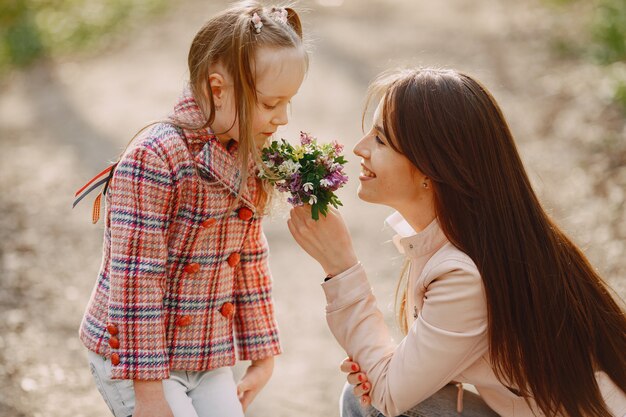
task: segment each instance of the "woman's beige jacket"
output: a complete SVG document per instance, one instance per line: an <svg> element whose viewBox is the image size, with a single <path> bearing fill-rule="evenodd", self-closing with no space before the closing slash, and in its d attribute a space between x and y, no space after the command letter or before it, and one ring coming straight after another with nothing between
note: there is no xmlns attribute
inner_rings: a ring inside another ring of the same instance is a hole
<svg viewBox="0 0 626 417"><path fill-rule="evenodd" d="M410 259L407 303L406 308L409 330L405 338L398 344L394 343L380 311L363 267L359 264L322 284L327 300L327 320L331 331L350 357L360 364L372 384L371 395L372 405L388 417L396 416L413 407L452 381L472 384L490 407L502 416L525 416L542 415L533 404L529 405L514 393L515 387L508 388L497 379L490 365L486 298L481 277L473 261L448 241L435 219L426 229L416 234L398 212L386 220L398 234L393 238L399 250ZM626 416L626 396L603 372L596 374L604 398L614 416Z"/></svg>

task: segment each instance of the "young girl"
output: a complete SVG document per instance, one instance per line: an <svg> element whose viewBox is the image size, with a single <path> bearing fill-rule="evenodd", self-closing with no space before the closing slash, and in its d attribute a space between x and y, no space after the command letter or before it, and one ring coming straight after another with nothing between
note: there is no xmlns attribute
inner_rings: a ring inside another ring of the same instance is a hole
<svg viewBox="0 0 626 417"><path fill-rule="evenodd" d="M359 197L365 201L387 205L397 210L387 221L399 234L394 241L410 263L399 311L406 335L399 345L393 344L363 269L355 255L347 228L337 210L314 223L305 207L294 209L288 226L297 241L330 274L323 286L327 299L327 321L335 337L350 356L341 369L349 374L342 404L342 416L457 416L462 409L465 416L626 416L626 315L580 250L571 242L547 216L533 191L500 108L485 87L467 75L449 70L418 69L389 73L374 84L372 94L382 98L374 116L373 127L353 150L362 160ZM466 402L455 396L453 383L473 384L481 396L466 394ZM360 408L353 393L367 403L374 407Z"/></svg>
<svg viewBox="0 0 626 417"><path fill-rule="evenodd" d="M190 83L167 121L157 124L135 139L120 159L105 190L106 201L104 247L101 270L80 327L80 339L87 348L91 369L99 390L115 416L153 417L240 416L272 375L273 356L281 353L273 308L267 244L260 225L268 198L268 186L258 181L255 172L258 150L279 127L288 123L288 104L300 87L309 61L302 40L302 28L298 15L290 8L264 8L255 2L240 3L210 19L196 35L189 52ZM236 387L230 368L235 362L235 336L239 359L253 361Z"/></svg>

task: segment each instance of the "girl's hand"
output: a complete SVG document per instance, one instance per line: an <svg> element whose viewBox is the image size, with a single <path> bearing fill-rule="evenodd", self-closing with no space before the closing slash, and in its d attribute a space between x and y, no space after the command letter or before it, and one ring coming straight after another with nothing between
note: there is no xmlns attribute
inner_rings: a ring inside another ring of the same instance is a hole
<svg viewBox="0 0 626 417"><path fill-rule="evenodd" d="M305 205L291 209L288 224L290 232L299 245L311 256L319 262L326 274L337 275L355 265L358 261L354 251L351 238L346 225L338 210L330 208L326 216L321 215L318 221L311 219L311 205Z"/></svg>
<svg viewBox="0 0 626 417"><path fill-rule="evenodd" d="M251 365L247 369L237 386L237 394L242 406L244 412L257 395L270 379L273 371L274 361L274 357L270 357L259 360L253 360Z"/></svg>
<svg viewBox="0 0 626 417"><path fill-rule="evenodd" d="M342 363L340 367L341 371L348 373L347 379L348 383L355 386L353 391L355 396L360 397L360 402L363 407L369 406L371 403L371 399L368 394L371 389L371 383L369 382L366 374L360 371L360 367L357 363L352 361L351 358L346 358Z"/></svg>
<svg viewBox="0 0 626 417"><path fill-rule="evenodd" d="M162 381L160 380L151 381L135 380L134 382L135 400L135 406L133 414L133 417L174 417L170 407L166 400L163 392Z"/></svg>

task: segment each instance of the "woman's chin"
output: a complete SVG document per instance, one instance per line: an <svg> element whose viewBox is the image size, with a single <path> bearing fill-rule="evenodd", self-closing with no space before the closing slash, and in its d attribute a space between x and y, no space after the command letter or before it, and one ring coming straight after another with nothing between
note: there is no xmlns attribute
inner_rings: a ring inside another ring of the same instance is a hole
<svg viewBox="0 0 626 417"><path fill-rule="evenodd" d="M357 191L357 195L359 199L365 202L372 203L376 203L376 199L373 199L370 193L368 193L364 190L362 185L360 185Z"/></svg>

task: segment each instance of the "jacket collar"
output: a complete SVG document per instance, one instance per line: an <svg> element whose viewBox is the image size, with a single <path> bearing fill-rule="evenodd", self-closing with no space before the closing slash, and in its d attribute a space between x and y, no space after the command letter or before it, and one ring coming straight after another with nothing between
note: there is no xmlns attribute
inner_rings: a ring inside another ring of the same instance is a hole
<svg viewBox="0 0 626 417"><path fill-rule="evenodd" d="M241 185L241 173L237 142L232 139L227 149L209 128L194 129L183 127L183 131L191 154L199 170L210 178L219 182L233 194L238 195ZM206 121L206 117L195 100L188 85L184 90L170 117L174 121L185 126L203 126ZM255 212L254 197L256 190L256 165L252 159L248 166L248 177L247 186L241 196L244 203Z"/></svg>
<svg viewBox="0 0 626 417"><path fill-rule="evenodd" d="M410 258L417 258L426 255L431 254L439 249L448 241L445 235L441 229L437 217L423 230L418 233L414 230L399 212L395 212L384 221L397 233L393 238L393 242L399 252Z"/></svg>

